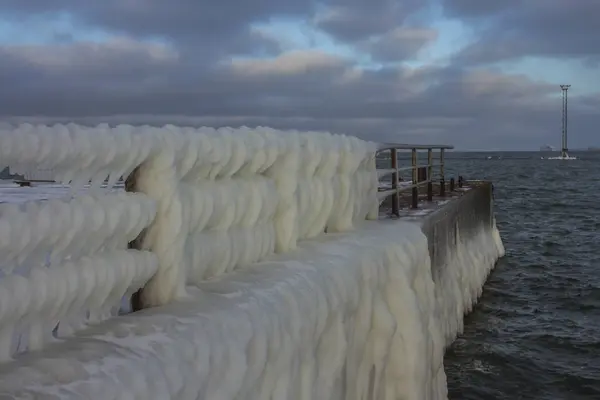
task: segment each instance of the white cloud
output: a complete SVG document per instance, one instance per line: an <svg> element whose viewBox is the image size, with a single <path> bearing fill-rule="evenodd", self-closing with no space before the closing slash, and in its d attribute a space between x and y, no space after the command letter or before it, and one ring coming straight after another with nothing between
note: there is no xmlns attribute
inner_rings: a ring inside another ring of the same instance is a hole
<svg viewBox="0 0 600 400"><path fill-rule="evenodd" d="M98 67L115 60L125 57L140 57L145 59L149 62L159 64L176 62L179 58L178 51L166 45L155 43L139 41L124 37L115 37L103 43L92 42L79 42L63 44L37 45L8 45L0 46L0 52L38 66L50 68Z"/></svg>
<svg viewBox="0 0 600 400"><path fill-rule="evenodd" d="M280 54L278 57L263 59L237 59L231 60L231 67L236 74L243 75L293 75L302 74L317 70L335 69L342 68L347 64L347 61L340 57L332 55L322 51L314 50L295 50Z"/></svg>

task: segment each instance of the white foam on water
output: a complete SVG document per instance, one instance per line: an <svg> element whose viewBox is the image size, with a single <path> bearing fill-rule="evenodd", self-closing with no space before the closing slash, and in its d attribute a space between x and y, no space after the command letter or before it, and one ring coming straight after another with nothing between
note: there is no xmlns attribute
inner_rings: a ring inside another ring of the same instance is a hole
<svg viewBox="0 0 600 400"><path fill-rule="evenodd" d="M571 156L570 156L567 154L553 157L548 157L545 159L552 160L577 160L577 157ZM544 159L543 156L542 159Z"/></svg>

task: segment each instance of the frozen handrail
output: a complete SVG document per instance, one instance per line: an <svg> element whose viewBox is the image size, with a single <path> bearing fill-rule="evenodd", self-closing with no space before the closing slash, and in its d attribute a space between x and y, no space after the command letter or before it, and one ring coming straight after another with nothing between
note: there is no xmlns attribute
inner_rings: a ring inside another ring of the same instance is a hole
<svg viewBox="0 0 600 400"><path fill-rule="evenodd" d="M444 165L445 167L445 150L449 150L455 147L451 145L430 145L408 144L382 143L378 145L377 154L389 153L390 165L390 169L385 169L383 175L392 175L391 180L391 188L381 188L378 194L380 201L391 196L392 208L392 213L399 216L399 203L400 193L411 190L411 208L418 208L419 192L419 187L427 185L427 201L433 201L434 167L439 167L439 196L444 198L446 187ZM411 165L407 167L398 167L398 150L409 150L411 153ZM400 171L411 171L411 180L406 184L401 184L400 179ZM427 164L418 164L418 152L421 150L427 150ZM439 154L439 162L434 162L434 150ZM454 190L454 181L452 178L451 183L451 190Z"/></svg>
<svg viewBox="0 0 600 400"><path fill-rule="evenodd" d="M69 186L74 193L87 186L93 199L100 198L123 178L125 191L141 193L156 203L156 217L136 237L121 241L121 249L150 252L158 259L158 269L135 298L135 309L167 304L173 300L186 297L186 286L219 276L261 260L274 252L281 253L295 249L297 241L315 237L323 233L349 231L363 219L376 219L378 215L378 182L375 162L377 144L353 137L322 132L280 131L268 128L195 128L171 126L157 127L128 125L85 127L73 124L49 126L23 124L0 129L0 165L9 165L15 173L46 170L52 180ZM108 222L116 224L121 220L116 215Z"/></svg>

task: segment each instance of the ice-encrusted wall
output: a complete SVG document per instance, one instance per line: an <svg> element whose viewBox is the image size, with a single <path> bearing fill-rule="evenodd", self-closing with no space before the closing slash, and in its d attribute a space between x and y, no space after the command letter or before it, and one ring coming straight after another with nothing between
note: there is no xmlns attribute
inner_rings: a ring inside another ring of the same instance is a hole
<svg viewBox="0 0 600 400"><path fill-rule="evenodd" d="M441 328L446 345L450 345L463 330L463 316L470 312L482 292L483 286L497 259L504 256L505 250L496 225L493 208L494 203L492 183L488 182L470 182L472 188L457 199L447 203L444 207L429 215L421 223L421 228L427 236L431 261L432 278L435 284L436 300L440 314Z"/></svg>
<svg viewBox="0 0 600 400"><path fill-rule="evenodd" d="M214 129L202 128L131 126L127 125L86 127L72 124L49 126L24 124L0 131L0 165L9 165L14 172L43 169L57 181L70 185L74 198L42 204L10 205L0 216L0 250L6 249L5 269L9 276L0 283L5 285L24 284L32 298L28 306L14 304L1 310L0 321L5 333L0 352L5 360L16 351L39 347L39 338L2 345L14 341L14 328L22 329L41 313L49 318L43 332L49 337L60 320L59 336L63 337L83 325L80 320L70 323L65 315L75 314L89 324L107 316L106 307L97 297L106 295L110 302L143 285L140 297L142 307L164 305L187 296L186 285L195 285L263 259L271 254L293 250L299 240L315 237L321 233L351 230L356 222L377 216L375 156L376 144L351 137L320 132L279 131L267 128ZM108 193L121 176L134 195ZM152 258L143 274L129 264L145 262L131 259L130 255ZM59 307L60 318L46 311L53 299L74 305ZM81 283L72 275L73 290L64 275L73 269L82 274ZM45 281L44 274L57 275L64 284L54 287L51 279ZM132 286L123 287L122 273L131 274ZM94 280L85 272L88 267L99 276ZM97 254L105 259L88 261L87 257ZM79 197L79 190L89 185L86 195ZM31 285L38 285L41 295L31 291ZM126 252L109 253L113 249L126 249L131 244ZM26 289L14 286L13 291L21 292Z"/></svg>
<svg viewBox="0 0 600 400"><path fill-rule="evenodd" d="M418 224L400 221L366 221L361 229L348 233L327 235L315 240L303 241L295 251L275 256L239 271L199 284L197 289L190 289L188 299L114 319L79 334L77 341L57 344L37 357L19 360L0 368L0 393L10 398L91 399L280 399L284 400L343 399L348 400L379 399L439 400L447 398L446 381L443 364L446 328L455 317L439 310L437 298L441 295L461 313L466 311L465 306L474 302L476 293L454 283L440 292L433 278L427 238ZM464 282L471 286L480 286L500 253L496 245L491 246L495 227L480 232L480 240L471 244L459 240L454 251L459 257L452 259L444 266L448 271L459 269ZM475 245L478 253L470 254Z"/></svg>

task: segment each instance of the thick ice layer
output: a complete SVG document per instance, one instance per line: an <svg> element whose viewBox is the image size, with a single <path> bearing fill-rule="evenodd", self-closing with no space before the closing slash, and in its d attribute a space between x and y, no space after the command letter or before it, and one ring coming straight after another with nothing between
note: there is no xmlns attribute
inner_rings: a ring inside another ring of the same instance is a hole
<svg viewBox="0 0 600 400"><path fill-rule="evenodd" d="M42 266L68 257L74 259L103 250L126 248L127 244L138 236L142 230L152 222L156 213L156 204L152 199L142 194L120 192L97 197L89 195L84 195L70 200L54 199L43 202L30 202L23 204L0 204L0 270L9 274L16 268L21 267Z"/></svg>
<svg viewBox="0 0 600 400"><path fill-rule="evenodd" d="M91 179L98 185L110 174L109 184L115 183L120 176L126 176L152 154L159 142L153 138L158 130L150 128L140 128L124 125L111 128L105 124L92 128L80 126L74 124L49 126L22 124L13 129L0 129L0 164L10 166L12 171L17 173L30 171L32 166L55 173L54 179L60 182L73 182L76 186L86 184Z"/></svg>
<svg viewBox="0 0 600 400"><path fill-rule="evenodd" d="M467 239L462 237L459 230L457 234L457 245L448 252L449 256L445 266L439 272L435 278L436 292L436 297L440 314L441 327L445 340L446 345L450 345L459 333L463 333L463 318L465 314L469 313L482 293L483 286L496 261L504 256L505 250L498 230L494 223L493 229L487 229L483 226L478 229L476 233Z"/></svg>
<svg viewBox="0 0 600 400"><path fill-rule="evenodd" d="M363 229L350 233L321 236L318 241L303 242L299 249L209 282L198 284L199 289L190 289L190 297L186 300L112 320L78 335L78 340L58 344L37 355L0 367L0 394L19 397L59 396L63 399L197 399L406 399L425 400L446 398L446 382L442 362L446 336L455 334L459 328L455 322L475 299L487 273L502 250L496 230L482 231L475 242L458 241L454 257L445 267L446 271L460 270L459 275L448 274L449 281L460 282L466 289L452 285L442 288L433 282L427 240L418 226L407 222L388 221L366 223ZM453 311L439 310L444 299Z"/></svg>
<svg viewBox="0 0 600 400"><path fill-rule="evenodd" d="M116 250L73 261L67 261L49 268L35 268L26 276L14 274L7 276L0 280L0 361L8 361L16 351L41 349L45 343L53 341L53 331L58 326L58 337L63 338L69 336L89 323L96 323L115 315L122 298L127 293L131 294L142 286L157 270L157 259L152 253L132 250ZM17 347L12 345L17 331L20 338Z"/></svg>
<svg viewBox="0 0 600 400"><path fill-rule="evenodd" d="M10 274L0 281L0 362L26 349L45 349L0 366L0 393L20 397L159 399L444 399L446 392L442 349L462 330L462 315L470 310L491 267L504 250L495 227L464 240L460 234L442 272L432 276L427 241L418 226L400 222L367 223L364 228L347 234L367 219L377 219L378 203L375 145L349 137L319 132L282 132L266 128L255 129L106 126L88 128L72 125L50 127L26 125L0 132L0 163L26 170L32 166L52 171L54 178L77 189L92 181L92 192L75 200L0 206L0 270ZM157 308L99 323L113 314L121 298L144 286L140 302ZM122 175L136 195L114 194L98 189L108 176L108 189ZM44 344L74 335L78 336L50 346ZM320 244L301 241L317 237Z"/></svg>
<svg viewBox="0 0 600 400"><path fill-rule="evenodd" d="M7 361L17 352L42 348L44 344L53 340L53 334L62 337L68 336L88 323L96 323L115 314L123 297L142 287L158 268L157 257L152 253L126 249L128 242L134 240L153 220L156 213L156 202L144 195L120 192L97 197L86 195L69 200L55 199L43 202L31 202L23 204L0 204L0 335L0 361Z"/></svg>
<svg viewBox="0 0 600 400"><path fill-rule="evenodd" d="M75 125L36 126L23 124L15 128L0 128L0 165L10 165L14 172L44 170L56 180L70 185L73 195L91 182L92 191L68 202L53 200L46 203L29 203L24 206L8 205L0 207L0 270L9 274L15 272L22 276L11 277L18 283L49 271L67 281L62 264L73 263L77 266L92 256L100 264L113 260L116 250L124 249L135 239L133 246L153 256L148 268L139 272L148 282L133 279L131 285L124 285L128 278L99 277L85 282L99 286L74 288L63 285L47 288L49 299L78 303L61 311L60 318L48 315L48 326L43 327L46 335L57 319L61 321L60 333L71 332L69 318L89 306L92 323L107 316L103 302L86 303L92 292L122 294L124 290L144 286L139 300L144 307L162 305L188 296L185 284L198 284L261 260L275 253L293 250L299 240L318 236L325 231L332 232L348 231L363 220L377 217L375 154L376 145L351 137L320 132L277 131L269 128L187 128L168 125L161 128L127 125L86 127ZM39 311L10 305L0 315L0 326L14 332L12 342L30 329L27 324ZM139 195L107 194L120 177L126 179L126 187ZM14 344L0 349L5 357L33 346ZM44 291L32 301L45 301Z"/></svg>

